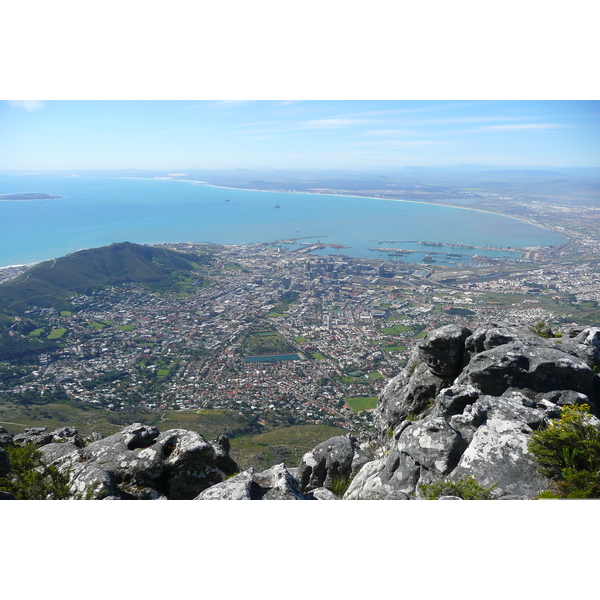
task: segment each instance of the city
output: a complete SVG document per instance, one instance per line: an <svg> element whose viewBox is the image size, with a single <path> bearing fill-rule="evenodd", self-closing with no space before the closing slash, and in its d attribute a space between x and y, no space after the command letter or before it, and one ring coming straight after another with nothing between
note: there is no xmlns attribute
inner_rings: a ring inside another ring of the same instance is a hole
<svg viewBox="0 0 600 600"><path fill-rule="evenodd" d="M161 245L182 252L209 252L212 258L199 272L194 294L155 293L129 283L71 299L75 310L32 309L26 316L41 325L26 335L59 341L56 351L40 353L37 363L1 364L0 403L43 404L51 398L104 408L114 413L219 410L255 417L260 425L325 424L353 431L369 429L371 411L387 380L399 372L415 344L432 329L448 323L460 323L472 327L483 321L506 320L528 324L549 323L554 327L596 319L600 291L595 282L600 245L586 215L566 221L561 211L561 224L569 243L557 248L521 249L517 259L451 266L403 263L390 255L379 258L351 258L342 254L314 255L310 247L287 249L277 242L245 246L186 243ZM556 208L543 207L544 224L551 227ZM8 268L3 273L5 279L14 277L22 268ZM22 335L13 326L8 335Z"/></svg>

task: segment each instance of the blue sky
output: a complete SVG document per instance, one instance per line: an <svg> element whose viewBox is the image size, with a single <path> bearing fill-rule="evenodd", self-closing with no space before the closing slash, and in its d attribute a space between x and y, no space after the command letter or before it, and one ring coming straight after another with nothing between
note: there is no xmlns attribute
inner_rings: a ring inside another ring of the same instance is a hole
<svg viewBox="0 0 600 600"><path fill-rule="evenodd" d="M89 169L197 169L258 168L289 169L360 169L471 164L530 167L600 166L600 101L363 101L359 100L279 101L129 101L55 100L51 101L7 101L0 103L0 170Z"/></svg>

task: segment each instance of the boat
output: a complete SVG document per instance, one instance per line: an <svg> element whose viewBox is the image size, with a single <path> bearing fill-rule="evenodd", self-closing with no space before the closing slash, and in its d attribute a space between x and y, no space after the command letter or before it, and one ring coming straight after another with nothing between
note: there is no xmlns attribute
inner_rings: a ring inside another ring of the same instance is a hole
<svg viewBox="0 0 600 600"><path fill-rule="evenodd" d="M230 202L230 199L226 199L225 202Z"/></svg>
<svg viewBox="0 0 600 600"><path fill-rule="evenodd" d="M278 202L275 206L275 208L280 208L280 206Z"/></svg>

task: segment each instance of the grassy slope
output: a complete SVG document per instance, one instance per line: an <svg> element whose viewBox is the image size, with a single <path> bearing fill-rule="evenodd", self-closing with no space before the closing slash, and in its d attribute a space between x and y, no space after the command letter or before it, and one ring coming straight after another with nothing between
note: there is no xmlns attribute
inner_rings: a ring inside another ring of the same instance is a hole
<svg viewBox="0 0 600 600"><path fill-rule="evenodd" d="M30 306L53 307L59 310L68 310L71 306L66 300L69 296L79 293L86 294L104 287L121 283L139 283L148 285L152 289L159 289L165 285L175 284L183 277L190 274L196 267L198 262L203 262L207 257L185 254L169 250L124 242L100 248L83 250L61 258L43 262L33 267L13 280L0 286L0 308L13 312L20 312Z"/></svg>
<svg viewBox="0 0 600 600"><path fill-rule="evenodd" d="M307 424L287 427L278 427L261 434L245 434L230 440L231 446L230 454L242 470L252 466L257 470L265 470L276 464L283 463L289 468L298 466L302 455L311 450L320 443L332 437L347 434L346 430L326 425Z"/></svg>
<svg viewBox="0 0 600 600"><path fill-rule="evenodd" d="M116 414L103 409L63 404L52 404L26 407L12 404L4 396L0 402L0 424L13 434L21 432L28 427L45 426L50 430L72 425L84 436L96 432L106 436L117 432L127 425L137 421L156 426L161 432L179 428L199 432L205 439L210 440L223 433L229 436L231 447L230 453L242 470L252 466L259 471L283 462L289 467L296 467L304 453L331 437L347 434L345 430L331 426L310 424L275 428L266 430L257 425L255 418L230 411L218 410L170 411L163 414L152 413Z"/></svg>

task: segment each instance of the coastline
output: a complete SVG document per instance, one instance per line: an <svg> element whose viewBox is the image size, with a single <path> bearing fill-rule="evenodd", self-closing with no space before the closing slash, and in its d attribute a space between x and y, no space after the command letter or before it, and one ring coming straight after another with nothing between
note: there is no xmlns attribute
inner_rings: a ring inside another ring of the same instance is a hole
<svg viewBox="0 0 600 600"><path fill-rule="evenodd" d="M503 213L446 203L438 202L423 201L411 199L393 198L385 198L373 196L367 196L348 194L336 194L321 192L307 192L288 190L289 191L277 190L260 190L249 188L239 188L227 186L222 186L199 181L178 179L170 179L168 180L192 183L198 185L204 185L217 188L244 191L249 191L286 194L295 194L318 195L336 197L361 198L362 199L409 203L431 205L466 210L513 219L557 234L564 238L566 243L568 241L563 234L538 223L533 222L523 218ZM155 179L167 179L165 178L152 178Z"/></svg>
<svg viewBox="0 0 600 600"><path fill-rule="evenodd" d="M255 192L259 194L269 193L280 194L303 194L314 197L323 196L332 198L336 197L372 201L377 200L408 203L417 206L429 205L446 207L446 208L467 210L489 215L514 219L518 222L539 228L542 231L557 235L561 241L550 244L535 244L521 247L524 249L557 247L569 242L568 232L560 231L522 217L506 214L492 210L486 210L469 206L462 206L445 202L435 202L405 198L393 198L347 193L334 193L318 191L304 192L306 191L268 189L264 190L218 185L198 180L182 179L174 177L162 178L134 177L129 176L110 178L115 180L124 179L132 179L154 181L174 181L197 185L241 192ZM30 267L51 258L41 258L40 259L22 263L2 266L1 269L15 268L24 266ZM151 241L141 243L157 244L170 243L161 238L156 238ZM272 241L266 238L265 242ZM438 241L445 241L443 238ZM10 202L15 200L6 200Z"/></svg>

